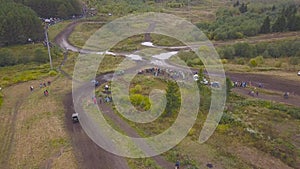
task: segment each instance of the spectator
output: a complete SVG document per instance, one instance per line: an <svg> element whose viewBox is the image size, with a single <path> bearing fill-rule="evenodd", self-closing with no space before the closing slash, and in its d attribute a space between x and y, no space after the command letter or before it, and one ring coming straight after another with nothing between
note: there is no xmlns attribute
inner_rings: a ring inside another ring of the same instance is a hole
<svg viewBox="0 0 300 169"><path fill-rule="evenodd" d="M179 169L180 167L180 161L178 159L175 164L175 169Z"/></svg>

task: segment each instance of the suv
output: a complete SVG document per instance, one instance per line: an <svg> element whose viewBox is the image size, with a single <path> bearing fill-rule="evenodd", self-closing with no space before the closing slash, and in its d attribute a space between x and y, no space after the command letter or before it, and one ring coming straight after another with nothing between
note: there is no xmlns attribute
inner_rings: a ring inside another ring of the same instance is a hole
<svg viewBox="0 0 300 169"><path fill-rule="evenodd" d="M220 88L220 83L218 82L211 82L211 87L216 88Z"/></svg>
<svg viewBox="0 0 300 169"><path fill-rule="evenodd" d="M73 113L72 116L73 123L79 122L78 113Z"/></svg>

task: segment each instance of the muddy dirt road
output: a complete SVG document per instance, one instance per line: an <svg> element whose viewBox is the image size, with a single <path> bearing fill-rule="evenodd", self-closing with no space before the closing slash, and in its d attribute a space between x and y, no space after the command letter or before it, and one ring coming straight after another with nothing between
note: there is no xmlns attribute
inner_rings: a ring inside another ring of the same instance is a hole
<svg viewBox="0 0 300 169"><path fill-rule="evenodd" d="M227 72L226 75L228 78L229 76L232 81L246 82L250 82L253 87L259 88L259 83L261 83L263 87L262 88L279 94L271 94L261 93L260 92L258 96L255 97L265 100L270 100L272 101L284 103L300 107L300 86L299 82L291 80L283 79L282 77L274 75L251 74L247 73L237 73ZM244 95L248 95L248 92L251 90L247 88L235 88L234 91ZM285 92L289 92L290 94L289 98L287 99L284 98L283 95ZM298 77L295 74L295 78L299 78L300 78L300 77Z"/></svg>
<svg viewBox="0 0 300 169"><path fill-rule="evenodd" d="M81 129L80 123L73 123L71 119L72 112L73 114L74 112L73 105L73 101L71 93L65 97L64 102L65 110L66 108L65 121L66 127L72 139L72 143L74 148L76 152L77 158L79 160L79 164L80 164L79 168L92 169L129 169L129 168L125 159L108 152L101 148L92 141L87 135L82 128Z"/></svg>

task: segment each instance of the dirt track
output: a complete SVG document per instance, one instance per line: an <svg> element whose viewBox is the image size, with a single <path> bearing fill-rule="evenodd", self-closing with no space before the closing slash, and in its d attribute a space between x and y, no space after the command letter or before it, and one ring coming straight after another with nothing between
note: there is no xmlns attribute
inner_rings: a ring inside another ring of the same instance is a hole
<svg viewBox="0 0 300 169"><path fill-rule="evenodd" d="M279 95L275 95L265 94L260 93L258 97L256 96L258 98L266 100L270 100L284 103L300 107L300 86L299 82L290 80L282 79L284 78L274 75L273 76L267 75L256 74L234 73L226 73L227 76L233 81L238 81L251 82L251 85L258 88L258 84L260 83L263 85L263 89L265 89L279 93ZM233 91L235 91L244 95L248 95L249 89L238 88ZM283 96L284 92L288 92L290 93L290 97L288 99L284 99ZM294 76L297 78L297 75Z"/></svg>
<svg viewBox="0 0 300 169"><path fill-rule="evenodd" d="M66 127L72 139L73 146L76 152L76 155L80 165L79 168L94 169L127 169L129 168L126 162L123 158L110 153L101 148L97 145L89 138L81 127L79 123L73 123L71 119L71 116L74 111L73 106L73 101L72 96L73 95L69 94L65 97L64 101L65 109L66 109L65 120Z"/></svg>

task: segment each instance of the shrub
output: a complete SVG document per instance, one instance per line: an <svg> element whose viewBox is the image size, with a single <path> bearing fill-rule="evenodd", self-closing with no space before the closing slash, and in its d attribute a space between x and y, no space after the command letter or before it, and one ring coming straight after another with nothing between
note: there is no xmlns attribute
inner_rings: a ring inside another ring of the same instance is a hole
<svg viewBox="0 0 300 169"><path fill-rule="evenodd" d="M140 94L134 94L130 96L130 99L131 103L139 109L145 110L145 111L149 110L151 105L148 97L144 96Z"/></svg>
<svg viewBox="0 0 300 169"><path fill-rule="evenodd" d="M137 94L142 92L142 88L141 85L137 85L132 89L131 88L130 93Z"/></svg>
<svg viewBox="0 0 300 169"><path fill-rule="evenodd" d="M58 72L54 70L50 70L52 71L49 71L48 75L49 73L49 76L53 76L52 77L57 75L58 73Z"/></svg>
<svg viewBox="0 0 300 169"><path fill-rule="evenodd" d="M255 59L258 65L263 64L264 63L264 59L263 56L257 56Z"/></svg>
<svg viewBox="0 0 300 169"><path fill-rule="evenodd" d="M235 62L240 65L244 65L245 64L245 60L242 58L237 58L236 57Z"/></svg>
<svg viewBox="0 0 300 169"><path fill-rule="evenodd" d="M0 90L0 108L3 102L3 94L1 92Z"/></svg>
<svg viewBox="0 0 300 169"><path fill-rule="evenodd" d="M275 66L276 68L280 68L282 66L282 62L278 61L275 63Z"/></svg>
<svg viewBox="0 0 300 169"><path fill-rule="evenodd" d="M251 60L250 58L249 65L252 67L256 67L258 64L256 60L257 59L252 58Z"/></svg>
<svg viewBox="0 0 300 169"><path fill-rule="evenodd" d="M297 57L292 57L291 59L290 57L289 63L292 65L298 65L300 63L300 59Z"/></svg>

